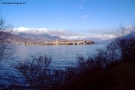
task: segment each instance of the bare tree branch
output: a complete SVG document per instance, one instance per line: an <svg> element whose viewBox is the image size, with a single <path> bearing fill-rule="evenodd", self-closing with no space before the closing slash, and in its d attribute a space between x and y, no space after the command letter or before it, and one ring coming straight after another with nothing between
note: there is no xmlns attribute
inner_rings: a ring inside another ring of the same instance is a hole
<svg viewBox="0 0 135 90"><path fill-rule="evenodd" d="M8 24L6 24L6 22L1 16L0 21L0 60L4 59L2 58L7 58L11 56L13 54L14 46L15 45L12 45L8 39L11 37L11 33L13 28L12 25Z"/></svg>

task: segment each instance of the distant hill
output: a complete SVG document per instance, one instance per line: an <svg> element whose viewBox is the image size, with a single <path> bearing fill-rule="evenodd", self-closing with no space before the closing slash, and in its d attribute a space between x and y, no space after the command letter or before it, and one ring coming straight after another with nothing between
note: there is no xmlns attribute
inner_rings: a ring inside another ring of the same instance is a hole
<svg viewBox="0 0 135 90"><path fill-rule="evenodd" d="M19 33L18 35L16 34L11 33L1 32L3 33L8 36L9 36L6 40L6 42L14 42L19 43L32 42L38 42L49 41L62 40L66 40L64 39L63 39L58 36L52 36L48 34L38 34L24 33Z"/></svg>
<svg viewBox="0 0 135 90"><path fill-rule="evenodd" d="M30 33L20 32L22 33L14 34L13 33L11 34L10 35L8 39L8 41L15 43L27 43L25 42L37 43L49 41L49 42L58 40L63 41L68 41L68 39L64 39L59 37L60 36L52 36L48 34L44 33L45 34L38 34ZM83 41L88 40L95 42L101 41L101 39L99 38L93 38L87 37L89 38L84 38L81 40L85 40ZM77 40L76 38L75 40ZM80 40L79 38L78 40Z"/></svg>
<svg viewBox="0 0 135 90"><path fill-rule="evenodd" d="M50 41L63 40L67 40L69 39L65 39L58 37L60 36L52 36L48 34L43 33L45 34L36 34L30 33L20 32L22 33L15 34L11 34L11 36L9 40L11 41L20 42L24 42L28 41L33 42L39 42ZM84 38L81 40L88 40L96 42L99 42L104 41L99 38L89 37L88 38Z"/></svg>
<svg viewBox="0 0 135 90"><path fill-rule="evenodd" d="M24 37L19 36L15 34L10 34L9 39L8 37L8 41L15 42L20 42L33 41L29 39Z"/></svg>
<svg viewBox="0 0 135 90"><path fill-rule="evenodd" d="M58 36L52 36L48 34L38 34L24 33L19 33L18 36L24 37L31 40L36 41L50 41L57 40L61 40L63 39Z"/></svg>

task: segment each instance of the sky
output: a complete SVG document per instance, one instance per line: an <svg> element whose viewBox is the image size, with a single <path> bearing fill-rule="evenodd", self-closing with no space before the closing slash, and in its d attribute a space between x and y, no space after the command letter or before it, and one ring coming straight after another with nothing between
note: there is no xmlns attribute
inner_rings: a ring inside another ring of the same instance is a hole
<svg viewBox="0 0 135 90"><path fill-rule="evenodd" d="M14 29L13 29L15 33L21 32L34 33L38 34L43 33L47 33L54 36L60 36L60 37L69 39L76 38L82 38L91 37L95 38L108 39L114 37L114 33L119 27L120 23L127 28L131 28L132 23L135 23L135 0L0 0L0 10L1 16L5 18L7 22L8 22L13 25ZM15 2L15 4L5 4L5 2ZM17 4L18 2L21 3L25 3L23 4Z"/></svg>

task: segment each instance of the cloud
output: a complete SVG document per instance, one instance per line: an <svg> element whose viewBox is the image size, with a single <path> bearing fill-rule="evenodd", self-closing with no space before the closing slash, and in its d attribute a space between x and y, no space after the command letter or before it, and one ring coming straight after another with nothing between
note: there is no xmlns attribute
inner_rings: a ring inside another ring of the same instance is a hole
<svg viewBox="0 0 135 90"><path fill-rule="evenodd" d="M85 15L84 18L87 18L88 16L89 15Z"/></svg>
<svg viewBox="0 0 135 90"><path fill-rule="evenodd" d="M125 29L126 33L130 33L131 31L135 31L135 27L134 27L130 25L130 26L125 27Z"/></svg>
<svg viewBox="0 0 135 90"><path fill-rule="evenodd" d="M76 31L77 32L68 30L60 29L53 29L39 28L31 28L21 27L17 27L19 28L15 28L13 29L13 33L18 34L22 32L25 33L41 34L48 34L52 36L60 36L61 38L73 40L71 39L83 39L91 37L94 38L99 38L103 40L108 39L114 38L114 34L113 36L112 31L108 31L96 30L89 30L88 32L86 31L80 32L80 33Z"/></svg>
<svg viewBox="0 0 135 90"><path fill-rule="evenodd" d="M115 32L116 36L122 35L122 33L125 35L130 33L131 31L135 31L135 27L134 27L131 25L127 26L122 26L122 27L120 26ZM123 28L123 31L122 29Z"/></svg>
<svg viewBox="0 0 135 90"><path fill-rule="evenodd" d="M98 38L99 38L103 40L105 40L115 38L115 36L110 34L111 35L107 34L109 35L96 35L93 37Z"/></svg>
<svg viewBox="0 0 135 90"><path fill-rule="evenodd" d="M75 40L87 38L86 36L74 35L76 36L69 36L71 37L65 36L61 36L61 38L73 40Z"/></svg>
<svg viewBox="0 0 135 90"><path fill-rule="evenodd" d="M98 38L102 39L103 40L114 38L115 38L115 31L113 30L90 30L88 31L91 36L91 37Z"/></svg>
<svg viewBox="0 0 135 90"><path fill-rule="evenodd" d="M121 28L115 28L117 29L105 30L90 30L88 31L89 33L92 37L101 38L103 40L107 39L116 38L117 36L118 35L122 33L121 30ZM135 29L134 27L130 25L131 26L126 26L124 29L124 34L128 34L132 31L134 31Z"/></svg>
<svg viewBox="0 0 135 90"><path fill-rule="evenodd" d="M20 27L19 28L15 28L13 29L13 33L17 34L21 32L30 33L40 34L41 33L48 33L48 30L45 28L36 28L38 29L32 28Z"/></svg>
<svg viewBox="0 0 135 90"><path fill-rule="evenodd" d="M79 18L87 18L88 16L89 15L84 15Z"/></svg>
<svg viewBox="0 0 135 90"><path fill-rule="evenodd" d="M15 31L20 32L26 32L32 30L34 28L30 28L21 27L17 28L14 28Z"/></svg>
<svg viewBox="0 0 135 90"><path fill-rule="evenodd" d="M44 34L44 33L54 36L62 36L60 37L64 36L68 36L66 37L70 36L74 36L78 34L73 32L72 31L60 29L53 29L39 28L30 28L22 27L18 27L20 28L15 28L13 29L13 33L18 34L22 32L24 33L28 33L39 34Z"/></svg>
<svg viewBox="0 0 135 90"><path fill-rule="evenodd" d="M79 8L79 9L83 9L83 7L85 0L80 0L82 1L72 2L72 4L73 6Z"/></svg>
<svg viewBox="0 0 135 90"><path fill-rule="evenodd" d="M72 4L75 8L76 7L79 5L73 2Z"/></svg>
<svg viewBox="0 0 135 90"><path fill-rule="evenodd" d="M87 15L91 12L87 12L89 13L80 17L81 18L88 18L89 15Z"/></svg>
<svg viewBox="0 0 135 90"><path fill-rule="evenodd" d="M13 31L14 34L25 33L40 34L48 34L52 36L58 36L65 39L70 39L70 40L74 39L78 39L85 38L85 36L81 35L80 34L80 33L67 30L59 29L53 29L39 28L32 28L20 27L18 28L14 28Z"/></svg>
<svg viewBox="0 0 135 90"><path fill-rule="evenodd" d="M79 7L79 9L83 9L81 4Z"/></svg>
<svg viewBox="0 0 135 90"><path fill-rule="evenodd" d="M102 34L115 34L115 31L113 30L89 30L89 33Z"/></svg>

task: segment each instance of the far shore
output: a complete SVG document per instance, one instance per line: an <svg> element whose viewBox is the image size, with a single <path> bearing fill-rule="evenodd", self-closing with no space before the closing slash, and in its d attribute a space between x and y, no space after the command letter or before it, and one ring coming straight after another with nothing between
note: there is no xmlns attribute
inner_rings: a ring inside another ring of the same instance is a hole
<svg viewBox="0 0 135 90"><path fill-rule="evenodd" d="M88 45L95 44L98 42L94 42L89 40L85 41L81 40L77 40L73 41L48 41L40 42L28 41L24 41L26 42L22 41L18 42L19 41L12 41L4 44L10 44L23 45L39 45L43 46L50 45Z"/></svg>

